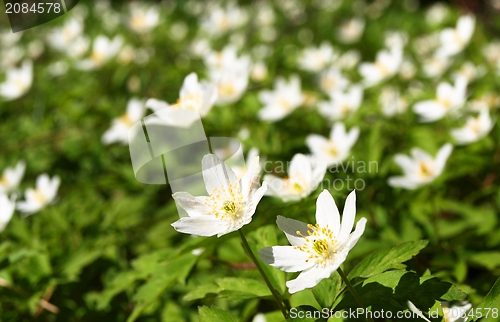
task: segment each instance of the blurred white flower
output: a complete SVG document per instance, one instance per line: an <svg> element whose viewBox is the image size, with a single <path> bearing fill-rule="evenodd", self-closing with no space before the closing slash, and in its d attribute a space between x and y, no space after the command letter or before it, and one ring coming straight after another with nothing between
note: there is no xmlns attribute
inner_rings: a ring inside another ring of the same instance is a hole
<svg viewBox="0 0 500 322"><path fill-rule="evenodd" d="M252 322L267 322L267 320L264 314L263 313L260 313L256 314L252 320Z"/></svg>
<svg viewBox="0 0 500 322"><path fill-rule="evenodd" d="M27 48L27 52L29 57L34 60L40 57L43 53L45 49L44 43L41 40L35 39L28 44Z"/></svg>
<svg viewBox="0 0 500 322"><path fill-rule="evenodd" d="M70 43L68 45L65 49L65 53L71 58L74 59L78 59L80 58L88 52L90 46L90 42L91 42L89 38L85 36L79 36Z"/></svg>
<svg viewBox="0 0 500 322"><path fill-rule="evenodd" d="M155 99L150 99L146 102L146 106L156 112L167 108L168 110L163 112L158 120L165 124L182 127L189 127L190 125L201 117L205 117L209 113L218 97L216 85L212 83L204 81L199 82L197 74L193 72L186 76L181 87L179 95L179 99L176 104L170 105L166 102ZM198 113L189 114L189 115L183 113L179 114L177 112L182 110L197 111ZM153 122L153 117L148 120Z"/></svg>
<svg viewBox="0 0 500 322"><path fill-rule="evenodd" d="M258 95L260 102L265 106L260 110L258 115L261 120L277 121L287 116L302 104L303 100L303 96L301 90L301 83L300 78L296 75L292 75L287 83L283 77L277 77L274 83L274 91L266 90L260 91Z"/></svg>
<svg viewBox="0 0 500 322"><path fill-rule="evenodd" d="M117 55L121 48L123 43L123 38L120 36L115 36L112 40L102 35L98 35L95 39L93 44L92 51L89 58L76 62L76 68L82 70L92 70L100 67L106 63L111 59Z"/></svg>
<svg viewBox="0 0 500 322"><path fill-rule="evenodd" d="M476 66L475 64L470 61L466 61L460 68L460 69L453 74L453 78L456 79L460 77L462 77L466 78L468 82L471 82L485 75L486 74L486 70L484 66L480 65Z"/></svg>
<svg viewBox="0 0 500 322"><path fill-rule="evenodd" d="M192 42L190 46L190 54L196 57L204 57L209 54L211 50L210 45L210 44L207 39L201 38L203 39L197 39L195 38Z"/></svg>
<svg viewBox="0 0 500 322"><path fill-rule="evenodd" d="M450 65L452 61L449 56L447 56L437 53L427 58L422 61L422 68L424 73L427 77L436 78L440 76L447 70Z"/></svg>
<svg viewBox="0 0 500 322"><path fill-rule="evenodd" d="M349 50L343 53L337 61L336 60L335 66L341 69L348 70L353 69L359 63L360 59L360 55L359 51L352 49L354 50Z"/></svg>
<svg viewBox="0 0 500 322"><path fill-rule="evenodd" d="M1 192L0 193L0 232L4 231L5 228L11 219L16 207L15 203L16 205L15 199L16 199L15 195L11 196L10 200L7 195Z"/></svg>
<svg viewBox="0 0 500 322"><path fill-rule="evenodd" d="M17 32L15 33L11 31L13 30L7 29L3 29L5 30L0 30L0 44L2 44L2 46L9 47L13 46L18 43L21 38L23 34L23 32Z"/></svg>
<svg viewBox="0 0 500 322"><path fill-rule="evenodd" d="M188 217L182 217L171 225L179 232L203 236L221 236L237 230L250 222L258 204L267 189L267 183L263 182L261 188L259 182L261 169L258 156L252 159L244 176L239 181L232 169L214 155L208 154L203 157L202 164L202 174L209 196L193 196L187 192L177 192L173 194L174 201L187 212Z"/></svg>
<svg viewBox="0 0 500 322"><path fill-rule="evenodd" d="M31 87L33 79L33 64L31 60L24 60L20 68L11 68L6 71L6 80L2 83L0 83L0 96L3 100L7 101L14 100L24 95Z"/></svg>
<svg viewBox="0 0 500 322"><path fill-rule="evenodd" d="M391 117L397 114L402 114L407 110L408 104L407 100L401 96L399 91L393 87L387 87L383 88L380 94L379 99L379 103L382 108L382 113L387 117Z"/></svg>
<svg viewBox="0 0 500 322"><path fill-rule="evenodd" d="M160 13L159 15L159 10L156 6L143 4L138 4L137 2L133 2L129 4L130 16L128 20L128 24L131 29L135 32L139 34L143 34L147 33L156 27L159 23Z"/></svg>
<svg viewBox="0 0 500 322"><path fill-rule="evenodd" d="M268 26L273 24L275 20L275 13L273 8L270 4L263 1L262 1L257 4L256 9L257 9L257 13L255 17L258 26Z"/></svg>
<svg viewBox="0 0 500 322"><path fill-rule="evenodd" d="M323 91L328 94L337 91L344 90L349 84L349 80L343 76L340 70L336 68L331 67L320 74L320 86Z"/></svg>
<svg viewBox="0 0 500 322"><path fill-rule="evenodd" d="M213 4L208 7L208 17L202 20L201 25L201 29L209 35L216 37L220 36L245 24L248 20L248 14L245 10L241 8L235 3L230 3L226 8L220 7L219 4Z"/></svg>
<svg viewBox="0 0 500 322"><path fill-rule="evenodd" d="M353 18L343 23L342 24L338 33L338 37L340 41L344 43L349 44L357 42L360 38L364 30L365 24L364 19L360 18Z"/></svg>
<svg viewBox="0 0 500 322"><path fill-rule="evenodd" d="M483 109L477 117L469 117L466 121L466 123L464 127L457 129L452 129L451 134L457 143L458 144L468 144L479 140L484 137L490 132L494 125L494 123L491 118L487 109Z"/></svg>
<svg viewBox="0 0 500 322"><path fill-rule="evenodd" d="M204 62L207 67L210 71L235 71L233 72L249 71L251 62L250 63L250 58L246 55L238 56L236 47L232 46L225 46L222 51L211 51L208 55L204 56Z"/></svg>
<svg viewBox="0 0 500 322"><path fill-rule="evenodd" d="M268 189L265 195L273 196L282 199L283 202L294 201L299 200L308 196L318 187L319 183L323 180L327 167L325 162L317 160L313 157L301 154L296 154L292 159L289 166L288 176L285 178L281 178L271 174L265 174L264 179L268 184Z"/></svg>
<svg viewBox="0 0 500 322"><path fill-rule="evenodd" d="M447 6L443 3L435 3L427 10L425 18L428 24L433 25L433 26L441 24L444 20L448 14L449 10Z"/></svg>
<svg viewBox="0 0 500 322"><path fill-rule="evenodd" d="M439 52L446 56L454 55L462 51L468 44L473 34L475 26L475 17L471 15L459 17L456 28L447 28L441 31L440 37L441 41L441 45L437 52Z"/></svg>
<svg viewBox="0 0 500 322"><path fill-rule="evenodd" d="M233 71L229 70L221 71L215 70L217 71L210 71L210 78L213 82L217 84L217 96L216 105L224 105L233 103L237 101L242 97L246 90L248 85L249 75L249 70L235 70Z"/></svg>
<svg viewBox="0 0 500 322"><path fill-rule="evenodd" d="M356 195L354 190L349 194L346 201L341 222L339 211L332 196L327 190L323 190L317 199L316 208L316 225L307 224L297 220L278 216L277 225L285 234L291 246L275 246L262 249L258 254L265 263L277 268L286 272L295 272L302 271L298 278L285 282L291 294L305 289L313 287L336 271L345 260L349 252L356 244L364 232L366 219L362 218L357 222L355 230L351 233L353 228L356 214Z"/></svg>
<svg viewBox="0 0 500 322"><path fill-rule="evenodd" d="M55 61L47 66L47 69L50 75L54 77L62 76L62 75L66 74L69 68L68 63L64 61Z"/></svg>
<svg viewBox="0 0 500 322"><path fill-rule="evenodd" d="M468 311L472 308L472 304L471 304L467 302L461 302L460 305L456 304L449 307L449 303L445 302L441 302L443 313L443 315L444 321L449 322L464 322L468 321L469 316L467 315L467 311Z"/></svg>
<svg viewBox="0 0 500 322"><path fill-rule="evenodd" d="M386 47L388 48L392 48L397 47L402 48L407 44L409 36L406 32L399 30L392 30L390 31L386 31L384 37L384 42Z"/></svg>
<svg viewBox="0 0 500 322"><path fill-rule="evenodd" d="M257 61L259 62L255 62L252 66L250 75L251 79L255 82L260 82L264 80L267 77L268 73L268 69L265 63L261 61Z"/></svg>
<svg viewBox="0 0 500 322"><path fill-rule="evenodd" d="M352 147L358 138L359 134L359 127L354 127L348 132L347 132L344 124L340 122L336 122L332 127L329 138L326 138L316 134L309 135L306 139L306 143L313 155L320 160L322 160L326 163L328 167L338 164L345 160L349 154Z"/></svg>
<svg viewBox="0 0 500 322"><path fill-rule="evenodd" d="M84 27L82 20L77 18L71 18L66 21L61 27L52 29L47 36L47 41L51 47L60 51L65 52L70 44L82 35Z"/></svg>
<svg viewBox="0 0 500 322"><path fill-rule="evenodd" d="M495 66L499 65L500 61L500 41L493 41L486 44L482 50L483 54L491 65Z"/></svg>
<svg viewBox="0 0 500 322"><path fill-rule="evenodd" d="M170 26L169 31L170 38L171 38L175 41L181 41L185 38L189 31L189 27L188 26L185 22L181 21L177 21Z"/></svg>
<svg viewBox="0 0 500 322"><path fill-rule="evenodd" d="M353 113L360 107L363 97L363 88L358 85L354 85L346 91L337 91L330 93L330 101L324 102L319 102L319 112L328 119L333 121L341 119Z"/></svg>
<svg viewBox="0 0 500 322"><path fill-rule="evenodd" d="M451 113L454 113L465 104L466 98L467 79L460 77L456 79L454 86L448 83L444 82L439 83L437 87L436 99L417 102L413 107L414 112L420 116L420 122L432 122L438 120Z"/></svg>
<svg viewBox="0 0 500 322"><path fill-rule="evenodd" d="M2 177L0 177L0 193L6 193L15 190L19 185L24 175L26 164L22 159L16 164L15 168L8 167L4 169Z"/></svg>
<svg viewBox="0 0 500 322"><path fill-rule="evenodd" d="M130 45L127 44L121 48L117 56L118 61L122 64L127 64L133 61L135 57L136 53L134 47Z"/></svg>
<svg viewBox="0 0 500 322"><path fill-rule="evenodd" d="M317 72L322 70L325 68L339 57L338 53L328 42L324 42L318 47L308 47L303 50L299 56L297 64L300 69L311 72Z"/></svg>
<svg viewBox="0 0 500 322"><path fill-rule="evenodd" d="M426 152L418 148L413 148L411 151L411 158L402 154L397 154L394 159L404 172L404 176L390 177L388 181L389 185L393 187L400 187L411 190L418 188L433 181L443 172L446 162L452 151L453 147L450 143L443 145L438 152L435 159Z"/></svg>
<svg viewBox="0 0 500 322"><path fill-rule="evenodd" d="M491 109L498 108L500 105L500 95L499 95L495 93L487 93L476 99L470 102L468 106L470 110L479 112L484 109Z"/></svg>
<svg viewBox="0 0 500 322"><path fill-rule="evenodd" d="M261 39L265 42L270 43L274 41L275 41L278 36L278 32L276 28L272 26L265 26L261 28L260 28L258 32Z"/></svg>
<svg viewBox="0 0 500 322"><path fill-rule="evenodd" d="M1 71L12 68L22 60L25 54L25 49L19 46L15 45L11 47L3 47L5 46L0 47L0 71Z"/></svg>
<svg viewBox="0 0 500 322"><path fill-rule="evenodd" d="M361 63L358 70L361 75L364 79L364 83L368 86L372 86L377 84L391 77L396 74L399 70L400 66L402 62L403 56L402 48L395 46L389 50L385 50L379 51L376 57L376 61L373 63Z"/></svg>
<svg viewBox="0 0 500 322"><path fill-rule="evenodd" d="M401 65L399 74L401 78L405 80L409 80L413 79L415 75L417 70L413 62L408 59L404 59Z"/></svg>
<svg viewBox="0 0 500 322"><path fill-rule="evenodd" d="M51 180L47 174L43 174L38 177L36 183L36 189L28 188L25 192L25 201L21 201L17 203L17 209L26 214L26 215L30 215L39 211L46 206L54 202L60 183L60 179L58 176L54 176Z"/></svg>
<svg viewBox="0 0 500 322"><path fill-rule="evenodd" d="M128 133L131 127L137 122L139 122L145 113L145 107L144 102L136 98L132 98L128 101L127 106L126 113L118 118L115 118L112 122L111 128L104 133L102 137L102 141L105 145L117 142L123 144L128 144Z"/></svg>

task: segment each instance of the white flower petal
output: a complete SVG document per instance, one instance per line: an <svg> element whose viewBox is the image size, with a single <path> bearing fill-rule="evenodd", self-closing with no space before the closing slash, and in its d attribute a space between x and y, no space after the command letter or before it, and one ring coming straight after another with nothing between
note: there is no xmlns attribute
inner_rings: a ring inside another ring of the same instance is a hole
<svg viewBox="0 0 500 322"><path fill-rule="evenodd" d="M317 199L316 208L316 221L319 225L323 227L328 226L335 236L339 236L340 228L340 214L333 198L329 192L325 188L321 193Z"/></svg>
<svg viewBox="0 0 500 322"><path fill-rule="evenodd" d="M310 256L306 253L292 246L274 246L261 249L259 255L264 262L269 265L277 268L286 272L295 272L304 270L310 268L314 265L314 261L306 261Z"/></svg>
<svg viewBox="0 0 500 322"><path fill-rule="evenodd" d="M354 224L356 212L356 194L354 189L348 196L345 204L342 217L342 221L340 229L338 236L338 241L342 243L342 242L346 241L352 230Z"/></svg>

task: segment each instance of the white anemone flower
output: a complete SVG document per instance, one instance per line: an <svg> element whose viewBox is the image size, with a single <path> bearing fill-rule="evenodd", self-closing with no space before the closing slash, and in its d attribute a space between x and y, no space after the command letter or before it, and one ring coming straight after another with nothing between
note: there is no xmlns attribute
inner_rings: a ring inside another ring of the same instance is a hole
<svg viewBox="0 0 500 322"><path fill-rule="evenodd" d="M212 71L210 75L210 79L217 84L217 98L215 103L217 106L231 104L237 101L242 97L246 90L248 86L249 76L249 70L237 70L233 71L229 70L221 71Z"/></svg>
<svg viewBox="0 0 500 322"><path fill-rule="evenodd" d="M426 152L418 148L413 148L411 151L411 157L401 154L397 154L395 157L395 161L402 169L404 173L404 176L391 177L388 181L389 185L393 187L401 187L406 189L413 190L431 182L443 172L446 162L452 151L453 147L449 142L439 149L435 159Z"/></svg>
<svg viewBox="0 0 500 322"><path fill-rule="evenodd" d="M208 12L208 17L202 20L201 25L202 23L201 30L202 30L210 35L210 36L217 37L222 35L245 24L248 20L248 13L237 5L235 4L230 4L225 7L227 8L219 7L215 4L210 6Z"/></svg>
<svg viewBox="0 0 500 322"><path fill-rule="evenodd" d="M258 95L261 103L264 104L264 108L260 110L258 115L261 120L276 121L281 120L292 112L302 104L304 99L301 90L301 83L300 78L296 75L292 75L288 83L283 77L277 77L274 83L274 91L266 90L260 91Z"/></svg>
<svg viewBox="0 0 500 322"><path fill-rule="evenodd" d="M123 38L120 36L115 36L112 40L102 35L98 35L95 39L93 44L92 51L89 58L76 62L76 68L82 70L91 70L99 68L105 64L114 57L118 54L123 44Z"/></svg>
<svg viewBox="0 0 500 322"><path fill-rule="evenodd" d="M467 312L472 308L472 304L464 301L459 304L451 305L453 306L447 306L450 304L446 302L441 302L443 313L444 321L449 322L464 322L468 321L468 317Z"/></svg>
<svg viewBox="0 0 500 322"><path fill-rule="evenodd" d="M261 168L259 162L259 157L255 157L251 160L246 173L239 181L233 170L213 154L203 156L202 165L202 173L206 188L209 196L193 196L187 192L177 192L173 194L174 201L187 212L188 217L182 217L171 225L179 232L201 236L221 236L237 230L250 222L258 204L267 189L266 181L260 186L259 181Z"/></svg>
<svg viewBox="0 0 500 322"><path fill-rule="evenodd" d="M19 185L24 175L26 163L20 159L14 168L7 167L3 172L3 174L0 178L0 193L6 193L15 190Z"/></svg>
<svg viewBox="0 0 500 322"><path fill-rule="evenodd" d="M398 72L403 59L403 53L402 48L398 46L394 46L389 50L383 50L377 53L376 59L374 63L361 63L358 70L361 75L364 79L364 83L368 86L372 86L377 84L393 76Z"/></svg>
<svg viewBox="0 0 500 322"><path fill-rule="evenodd" d="M345 160L349 154L352 147L355 143L359 135L359 127L354 127L349 131L347 132L344 124L340 122L336 122L332 127L329 139L316 134L309 135L306 139L306 143L314 156L320 160L325 161L328 167L338 164Z"/></svg>
<svg viewBox="0 0 500 322"><path fill-rule="evenodd" d="M36 189L28 188L25 192L25 201L19 201L16 208L27 215L30 215L39 211L46 206L54 202L60 183L60 179L58 176L54 176L51 180L47 174L43 174L38 177L36 183Z"/></svg>
<svg viewBox="0 0 500 322"><path fill-rule="evenodd" d="M7 195L1 192L0 193L0 232L4 231L5 228L11 219L16 207L15 204L15 195L11 196L10 200Z"/></svg>
<svg viewBox="0 0 500 322"><path fill-rule="evenodd" d="M479 112L484 109L494 109L500 107L500 95L499 95L495 93L486 93L480 97L471 101L468 106L470 110Z"/></svg>
<svg viewBox="0 0 500 322"><path fill-rule="evenodd" d="M475 25L475 18L471 15L459 17L456 28L447 28L442 31L440 35L441 42L441 46L437 51L447 56L455 55L461 52L467 45L469 43L474 31Z"/></svg>
<svg viewBox="0 0 500 322"><path fill-rule="evenodd" d="M300 55L297 63L299 68L306 71L312 72L316 72L320 71L337 59L339 55L329 43L323 42L318 48L312 47L305 48Z"/></svg>
<svg viewBox="0 0 500 322"><path fill-rule="evenodd" d="M471 82L475 80L480 78L486 74L486 68L482 65L476 65L470 61L466 61L460 68L459 70L454 73L452 77L455 79L462 77L466 78L469 82Z"/></svg>
<svg viewBox="0 0 500 322"><path fill-rule="evenodd" d="M258 61L253 64L252 65L250 75L252 81L257 82L261 82L267 77L268 73L268 69L266 64L262 61Z"/></svg>
<svg viewBox="0 0 500 322"><path fill-rule="evenodd" d="M483 109L477 117L470 117L468 118L464 127L457 129L452 129L451 134L457 143L458 144L468 144L479 140L484 137L490 132L494 125L494 123L491 118L487 109Z"/></svg>
<svg viewBox="0 0 500 322"><path fill-rule="evenodd" d="M439 52L423 60L422 64L422 68L424 73L427 77L433 78L437 78L441 76L450 66L452 61L449 57L442 54Z"/></svg>
<svg viewBox="0 0 500 322"><path fill-rule="evenodd" d="M146 102L146 106L156 112L165 109L169 109L162 112L160 121L168 125L182 127L188 127L201 117L205 117L209 113L218 97L216 85L212 83L198 80L197 74L193 72L186 76L184 80L179 94L179 98L176 104L170 105L167 102L155 99L150 99ZM197 113L191 113L187 114L178 112L183 110L199 112ZM154 121L152 117L149 121Z"/></svg>
<svg viewBox="0 0 500 322"><path fill-rule="evenodd" d="M301 154L297 154L292 158L287 178L282 178L269 174L265 175L264 179L268 184L269 189L267 190L266 195L273 196L281 199L285 202L299 200L308 196L316 189L323 179L327 168L326 163L322 161L317 160L313 157Z"/></svg>
<svg viewBox="0 0 500 322"><path fill-rule="evenodd" d="M103 135L102 139L103 143L107 145L113 143L117 142L125 145L128 144L128 133L129 131L135 123L139 122L145 113L145 107L144 102L136 98L131 98L128 102L125 114L113 120L111 128L106 131Z"/></svg>
<svg viewBox="0 0 500 322"><path fill-rule="evenodd" d="M360 106L362 102L363 96L363 87L355 85L345 92L341 91L336 91L330 94L331 101L325 102L319 102L319 111L322 115L331 120L335 121L343 118L354 113Z"/></svg>
<svg viewBox="0 0 500 322"><path fill-rule="evenodd" d="M289 292L293 293L316 286L319 282L334 273L346 259L349 252L356 244L364 232L366 224L366 219L362 218L357 222L355 230L351 233L354 225L356 210L356 196L355 191L351 192L347 198L342 217L342 223L340 219L340 214L333 198L327 190L323 190L317 199L316 210L316 225L308 224L296 220L278 216L277 225L285 234L291 246L275 246L262 249L259 254L265 263L287 272L297 272L302 271L297 278L286 282Z"/></svg>
<svg viewBox="0 0 500 322"><path fill-rule="evenodd" d="M363 33L365 26L365 21L360 18L354 18L342 24L338 33L338 37L341 42L348 44L354 43L358 41Z"/></svg>
<svg viewBox="0 0 500 322"><path fill-rule="evenodd" d="M68 46L76 39L81 36L84 28L83 21L77 18L73 18L66 21L62 27L53 29L48 35L47 39L50 46L60 51L66 51Z"/></svg>
<svg viewBox="0 0 500 322"><path fill-rule="evenodd" d="M135 32L139 34L144 34L150 31L156 27L159 23L159 19L160 17L158 8L154 6L150 5L139 5L136 3L130 3L130 16L128 22L129 27Z"/></svg>
<svg viewBox="0 0 500 322"><path fill-rule="evenodd" d="M402 114L407 110L408 104L405 98L401 97L399 90L393 87L384 87L381 92L379 98L379 103L382 108L382 113L387 117L392 117L397 114Z"/></svg>
<svg viewBox="0 0 500 322"><path fill-rule="evenodd" d="M336 91L343 90L349 85L349 80L343 76L340 70L332 67L322 72L320 76L320 86L323 91L328 94Z"/></svg>
<svg viewBox="0 0 500 322"><path fill-rule="evenodd" d="M413 107L414 112L420 116L420 122L433 122L441 119L446 115L454 113L464 105L466 101L466 96L467 80L462 77L458 77L455 81L454 87L450 83L443 82L439 83L436 92L436 99L417 102Z"/></svg>
<svg viewBox="0 0 500 322"><path fill-rule="evenodd" d="M20 68L11 68L6 71L6 80L2 83L0 83L0 98L6 101L14 100L24 95L31 87L33 79L33 64L31 60L25 60Z"/></svg>

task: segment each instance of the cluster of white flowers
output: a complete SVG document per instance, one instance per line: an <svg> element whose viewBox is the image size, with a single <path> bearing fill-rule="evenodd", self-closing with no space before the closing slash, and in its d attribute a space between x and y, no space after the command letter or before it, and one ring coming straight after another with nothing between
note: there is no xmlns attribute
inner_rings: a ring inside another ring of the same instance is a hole
<svg viewBox="0 0 500 322"><path fill-rule="evenodd" d="M0 179L0 233L4 230L11 219L16 209L27 215L33 214L39 211L48 205L54 202L60 183L59 177L55 176L51 179L47 174L42 174L37 178L36 185L36 189L28 188L25 192L25 201L16 201L18 196L17 191L25 172L26 167L26 163L20 160L14 168L6 167Z"/></svg>

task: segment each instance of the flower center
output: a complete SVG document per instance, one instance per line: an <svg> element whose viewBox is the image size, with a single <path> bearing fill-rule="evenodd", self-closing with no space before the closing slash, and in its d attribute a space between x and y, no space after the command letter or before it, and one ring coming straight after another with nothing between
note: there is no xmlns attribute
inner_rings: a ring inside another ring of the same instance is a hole
<svg viewBox="0 0 500 322"><path fill-rule="evenodd" d="M105 57L102 53L95 51L93 51L90 58L96 65L100 65L104 63L105 61Z"/></svg>
<svg viewBox="0 0 500 322"><path fill-rule="evenodd" d="M309 224L308 226L309 230L307 232L308 236L304 236L300 231L295 232L305 239L303 246L295 246L295 248L300 250L309 254L309 256L305 261L314 260L318 264L325 266L327 262L332 261L338 249L337 241L332 231L327 227L320 227L319 224L313 225Z"/></svg>
<svg viewBox="0 0 500 322"><path fill-rule="evenodd" d="M230 184L228 188L223 187L213 189L209 197L205 202L205 204L210 210L205 213L208 214L215 215L216 218L223 220L228 220L233 221L240 218L244 207L243 198L240 190L239 183Z"/></svg>
<svg viewBox="0 0 500 322"><path fill-rule="evenodd" d="M334 157L338 156L339 152L335 144L330 140L324 145L323 150L329 155L333 157Z"/></svg>
<svg viewBox="0 0 500 322"><path fill-rule="evenodd" d="M467 123L467 127L475 133L478 134L481 132L481 126L479 118L474 118Z"/></svg>
<svg viewBox="0 0 500 322"><path fill-rule="evenodd" d="M35 199L41 203L41 204L45 204L47 200L45 196L41 190L37 189L35 191Z"/></svg>
<svg viewBox="0 0 500 322"><path fill-rule="evenodd" d="M192 94L192 93L180 98L179 98L176 104L171 106L173 108L192 110L196 111L200 109L202 102L202 98L200 94L196 93Z"/></svg>
<svg viewBox="0 0 500 322"><path fill-rule="evenodd" d="M9 182L9 181L5 175L1 177L0 178L0 186L7 186Z"/></svg>
<svg viewBox="0 0 500 322"><path fill-rule="evenodd" d="M304 193L307 189L307 183L304 178L300 175L297 175L292 178L286 178L284 182L285 186L285 189L289 191L294 194L300 194Z"/></svg>
<svg viewBox="0 0 500 322"><path fill-rule="evenodd" d="M219 96L224 97L233 95L237 92L236 91L233 84L231 82L227 82L227 83L220 84L218 87L218 92Z"/></svg>
<svg viewBox="0 0 500 322"><path fill-rule="evenodd" d="M146 25L147 20L144 14L137 14L130 19L130 24L132 28L136 30L140 30L144 28Z"/></svg>
<svg viewBox="0 0 500 322"><path fill-rule="evenodd" d="M133 123L133 122L129 116L128 114L126 114L122 115L119 119L119 121L123 123L126 127L132 127Z"/></svg>
<svg viewBox="0 0 500 322"><path fill-rule="evenodd" d="M384 65L381 61L377 60L375 63L375 65L379 70L384 78L390 75L390 72L386 65Z"/></svg>
<svg viewBox="0 0 500 322"><path fill-rule="evenodd" d="M430 166L424 162L420 162L419 164L419 168L420 176L424 178L428 178L433 176L433 172Z"/></svg>

